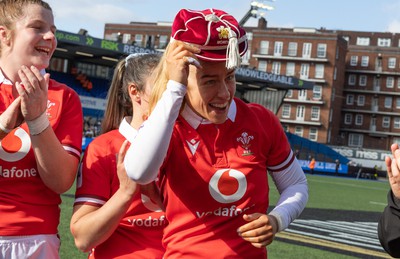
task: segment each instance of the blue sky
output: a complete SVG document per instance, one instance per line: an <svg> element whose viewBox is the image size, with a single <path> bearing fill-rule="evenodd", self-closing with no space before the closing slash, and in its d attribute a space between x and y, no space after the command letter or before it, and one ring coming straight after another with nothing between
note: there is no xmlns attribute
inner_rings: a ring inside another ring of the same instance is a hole
<svg viewBox="0 0 400 259"><path fill-rule="evenodd" d="M250 8L251 0L120 0L70 0L66 1L54 0L45 0L52 6L55 17L55 23L59 30L77 33L80 28L85 28L92 37L103 38L104 23L128 23L132 21L147 22L172 22L175 15L181 8L198 9L214 8L221 9L231 14L240 20ZM267 4L273 6L274 10L265 12L269 27L284 27L288 28L299 27L333 29L378 32L400 32L400 0L337 0L333 1L315 0L278 0L274 1L263 1ZM257 19L251 17L245 26L256 26Z"/></svg>

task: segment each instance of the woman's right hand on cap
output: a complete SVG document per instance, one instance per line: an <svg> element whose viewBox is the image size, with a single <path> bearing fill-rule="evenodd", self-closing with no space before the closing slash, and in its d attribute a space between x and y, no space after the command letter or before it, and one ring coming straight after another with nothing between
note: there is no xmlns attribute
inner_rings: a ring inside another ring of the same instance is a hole
<svg viewBox="0 0 400 259"><path fill-rule="evenodd" d="M166 59L167 68L169 79L180 83L187 86L187 80L189 73L189 65L199 66L195 53L199 53L201 51L198 47L176 40L172 42L171 41Z"/></svg>

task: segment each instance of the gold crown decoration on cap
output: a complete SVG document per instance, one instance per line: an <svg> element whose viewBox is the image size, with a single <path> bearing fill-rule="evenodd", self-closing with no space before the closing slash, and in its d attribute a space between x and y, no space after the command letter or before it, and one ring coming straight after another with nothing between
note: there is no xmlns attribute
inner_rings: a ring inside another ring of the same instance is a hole
<svg viewBox="0 0 400 259"><path fill-rule="evenodd" d="M196 55L199 59L207 61L226 61L226 67L229 69L239 67L241 62L241 58L247 50L248 44L246 34L243 28L241 28L236 19L232 16L223 11L215 9L209 9L198 11L186 9L182 9L177 14L173 23L171 38L196 45L202 50Z"/></svg>

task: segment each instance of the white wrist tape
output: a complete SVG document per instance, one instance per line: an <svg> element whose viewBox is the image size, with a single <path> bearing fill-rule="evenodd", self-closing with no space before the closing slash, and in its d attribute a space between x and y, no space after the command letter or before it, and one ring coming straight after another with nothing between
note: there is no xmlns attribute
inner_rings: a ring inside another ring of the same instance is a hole
<svg viewBox="0 0 400 259"><path fill-rule="evenodd" d="M4 132L4 133L8 133L11 132L11 129L6 128L0 121L0 130Z"/></svg>
<svg viewBox="0 0 400 259"><path fill-rule="evenodd" d="M30 121L26 121L30 132L30 135L33 136L38 135L44 131L50 124L48 117L45 110L40 116L35 119Z"/></svg>

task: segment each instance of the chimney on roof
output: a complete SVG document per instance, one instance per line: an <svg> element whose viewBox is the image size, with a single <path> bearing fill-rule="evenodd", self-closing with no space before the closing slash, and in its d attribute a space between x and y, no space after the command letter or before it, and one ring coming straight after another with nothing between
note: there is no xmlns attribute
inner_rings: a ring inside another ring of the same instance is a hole
<svg viewBox="0 0 400 259"><path fill-rule="evenodd" d="M257 28L260 29L266 29L267 27L267 22L265 18L264 17L260 17L258 21L258 25Z"/></svg>

